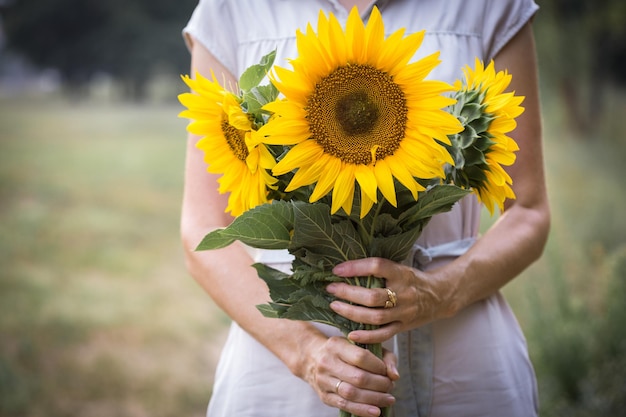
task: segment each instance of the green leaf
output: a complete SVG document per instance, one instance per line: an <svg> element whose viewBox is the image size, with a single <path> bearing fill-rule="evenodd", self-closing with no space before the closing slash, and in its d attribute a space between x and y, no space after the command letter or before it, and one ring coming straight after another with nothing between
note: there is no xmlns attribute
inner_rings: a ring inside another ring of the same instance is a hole
<svg viewBox="0 0 626 417"><path fill-rule="evenodd" d="M320 295L309 295L300 299L297 303L292 305L285 313L282 318L297 320L314 321L332 325L334 325L334 317L335 315L329 306L330 302Z"/></svg>
<svg viewBox="0 0 626 417"><path fill-rule="evenodd" d="M330 213L330 207L325 204L302 204L294 205L294 234L289 251L311 265L318 266L321 261L324 267L330 267L347 260L364 258L367 253L359 235L351 221L345 218L333 222Z"/></svg>
<svg viewBox="0 0 626 417"><path fill-rule="evenodd" d="M198 246L197 245L196 251L210 250L215 249L219 249L227 246L233 243L236 240L227 236L222 235L223 229L218 229L213 231L206 235Z"/></svg>
<svg viewBox="0 0 626 417"><path fill-rule="evenodd" d="M388 213L381 213L375 217L371 227L373 227L372 235L373 237L380 236L388 236L397 234L402 233L402 230L398 223L398 219L394 218L392 214ZM411 206L416 203L411 197Z"/></svg>
<svg viewBox="0 0 626 417"><path fill-rule="evenodd" d="M271 318L279 318L279 314L277 310L273 308L270 304L263 304L261 305L257 305L256 308L261 312L264 317Z"/></svg>
<svg viewBox="0 0 626 417"><path fill-rule="evenodd" d="M239 87L245 92L249 91L258 86L263 79L272 67L276 54L276 50L275 50L262 57L259 63L249 67L244 71L239 80Z"/></svg>
<svg viewBox="0 0 626 417"><path fill-rule="evenodd" d="M420 193L417 201L414 207L404 212L400 217L404 230L408 230L408 227L418 227L421 220L430 218L435 215L445 212L450 211L453 205L471 191L459 187L454 185L440 184L428 189L424 192Z"/></svg>
<svg viewBox="0 0 626 417"><path fill-rule="evenodd" d="M267 284L270 290L270 297L272 301L266 304L255 306L265 317L298 320L314 321L335 326L345 332L359 328L357 324L334 313L330 308L330 302L336 299L325 291L326 282L310 282L306 284L295 279L293 275L289 275L262 264L253 265L257 270L259 275Z"/></svg>
<svg viewBox="0 0 626 417"><path fill-rule="evenodd" d="M333 274L327 265L326 268L322 260L317 267L306 263L296 257L293 263L293 272L292 279L296 280L301 285L307 285L313 283L327 283L344 280L343 279Z"/></svg>
<svg viewBox="0 0 626 417"><path fill-rule="evenodd" d="M275 101L279 94L278 90L272 83L267 85L263 85L252 89L251 91L264 105L270 102Z"/></svg>
<svg viewBox="0 0 626 417"><path fill-rule="evenodd" d="M300 287L296 281L291 280L289 275L273 268L265 264L257 263L252 265L257 271L258 276L265 281L269 288L272 301L279 303L289 301L292 294L300 289Z"/></svg>
<svg viewBox="0 0 626 417"><path fill-rule="evenodd" d="M281 201L275 201L271 203L263 204L245 212L239 216L227 227L210 233L205 238L197 250L218 249L238 240L252 247L264 249L285 249L289 246L293 224L293 216L292 203Z"/></svg>
<svg viewBox="0 0 626 417"><path fill-rule="evenodd" d="M371 251L371 256L385 258L397 262L401 262L405 260L424 227L428 222L430 217L419 222L415 222L410 230L404 233L388 236L377 237L372 240Z"/></svg>
<svg viewBox="0 0 626 417"><path fill-rule="evenodd" d="M249 91L244 92L242 96L243 102L243 106L248 113L254 114L260 112L263 106L268 103L275 100L278 95L278 90L271 84L255 87L254 87Z"/></svg>

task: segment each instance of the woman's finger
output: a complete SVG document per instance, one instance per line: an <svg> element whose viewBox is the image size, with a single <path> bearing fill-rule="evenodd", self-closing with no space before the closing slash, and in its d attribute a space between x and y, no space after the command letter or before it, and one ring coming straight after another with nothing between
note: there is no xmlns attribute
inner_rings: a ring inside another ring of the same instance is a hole
<svg viewBox="0 0 626 417"><path fill-rule="evenodd" d="M384 325L395 321L393 309L376 308L372 308L349 304L341 301L333 301L330 305L331 309L342 316L357 323L364 323L376 325Z"/></svg>
<svg viewBox="0 0 626 417"><path fill-rule="evenodd" d="M387 370L387 376L393 381L398 380L400 376L399 372L397 368L397 356L391 351L387 349L384 349L383 354L383 362L385 363Z"/></svg>
<svg viewBox="0 0 626 417"><path fill-rule="evenodd" d="M394 322L387 325L382 326L377 329L371 330L357 330L348 334L348 338L355 343L364 344L382 343L388 340L398 333L404 330L400 322Z"/></svg>
<svg viewBox="0 0 626 417"><path fill-rule="evenodd" d="M326 291L340 299L364 306L369 307L385 307L386 303L390 300L390 296L386 288L369 289L367 288L345 283L335 282L336 283L329 284L326 289Z"/></svg>
<svg viewBox="0 0 626 417"><path fill-rule="evenodd" d="M380 411L379 407L386 407L392 405L396 400L389 393L393 386L393 382L388 375L387 364L372 353L347 341L345 338L334 337L329 339L318 363L318 370L317 385L321 388L323 401L332 406L343 409L357 415L368 416L374 416L379 415Z"/></svg>
<svg viewBox="0 0 626 417"><path fill-rule="evenodd" d="M333 392L329 394L329 403L336 407L360 416L379 416L381 412L380 407L390 407L395 403L395 399L391 394L387 394L359 389L347 382L343 381L339 381L333 388ZM371 404L378 404L379 406L375 406Z"/></svg>
<svg viewBox="0 0 626 417"><path fill-rule="evenodd" d="M371 275L382 278L393 279L397 264L392 261L382 258L364 258L362 259L347 261L337 265L333 269L333 273L338 276L346 277L363 276Z"/></svg>
<svg viewBox="0 0 626 417"><path fill-rule="evenodd" d="M354 374L356 379L360 377L361 381L355 379L350 382L360 387L371 389L377 389L379 388L367 384L367 375L379 376L384 380L386 380L387 371L385 362L368 350L355 345L344 338L337 338L342 340L342 346L336 350L339 360L356 369L347 372ZM386 386L379 389L387 392L390 386Z"/></svg>

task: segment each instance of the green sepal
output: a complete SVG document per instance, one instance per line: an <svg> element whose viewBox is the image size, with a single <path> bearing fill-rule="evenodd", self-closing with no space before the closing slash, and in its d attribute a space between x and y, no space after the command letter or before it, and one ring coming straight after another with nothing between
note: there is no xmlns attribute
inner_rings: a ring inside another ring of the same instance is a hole
<svg viewBox="0 0 626 417"><path fill-rule="evenodd" d="M482 152L474 147L472 147L467 149L464 153L465 165L470 166L486 164L487 163L484 152Z"/></svg>
<svg viewBox="0 0 626 417"><path fill-rule="evenodd" d="M475 120L479 118L483 115L483 107L480 103L470 102L472 103L467 103L461 108L460 115L465 122L464 124L468 124Z"/></svg>
<svg viewBox="0 0 626 417"><path fill-rule="evenodd" d="M482 133L487 131L492 121L496 118L491 114L487 113L483 113L479 118L474 119L468 124L477 132Z"/></svg>
<svg viewBox="0 0 626 417"><path fill-rule="evenodd" d="M464 150L472 146L476 140L480 137L477 132L471 125L467 125L463 131L456 135L454 145L458 144L461 149Z"/></svg>

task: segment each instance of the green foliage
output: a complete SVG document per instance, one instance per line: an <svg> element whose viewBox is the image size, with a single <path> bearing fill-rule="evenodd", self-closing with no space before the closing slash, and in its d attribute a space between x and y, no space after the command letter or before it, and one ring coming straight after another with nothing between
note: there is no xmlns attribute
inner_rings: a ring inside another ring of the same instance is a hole
<svg viewBox="0 0 626 417"><path fill-rule="evenodd" d="M626 65L626 2L619 0L546 0L538 2L541 7L534 22L542 85L542 89L556 99L566 119L565 131L576 138L596 141L603 139L610 143L624 143L624 135L612 136L605 126L612 122L611 92L626 87L626 73L623 69Z"/></svg>
<svg viewBox="0 0 626 417"><path fill-rule="evenodd" d="M626 318L626 304L623 299L626 289L626 245L604 260L601 267L608 283L602 296L603 303L598 311L587 305L577 303L572 296L572 288L559 274L554 282L560 283L556 297L557 302L550 312L535 301L537 310L533 325L537 346L535 358L540 375L542 406L547 415L562 415L606 417L620 415L626 405L626 381L624 377L626 370L626 334L623 329Z"/></svg>
<svg viewBox="0 0 626 417"><path fill-rule="evenodd" d="M364 328L362 324L349 321L334 313L329 306L333 299L324 289L327 284L341 279L330 272L334 266L345 261L370 257L382 257L400 262L407 257L415 241L432 216L450 210L454 204L470 192L452 185L437 184L420 193L417 203L408 191L399 188L397 208L383 200L362 219L354 214L347 216L342 212L332 215L329 205L320 202L311 204L300 201L274 201L245 212L225 228L212 231L203 240L196 250L207 250L223 248L237 240L250 246L265 249L287 249L295 258L292 264L292 274L285 274L262 265L255 265L259 275L270 288L271 303L257 307L265 316L321 322L335 326L346 334L353 330ZM385 286L381 279L370 277L355 277L349 282L370 288ZM359 202L358 197L355 212L359 212Z"/></svg>
<svg viewBox="0 0 626 417"><path fill-rule="evenodd" d="M624 298L626 291L626 224L623 220L623 208L626 204L626 194L621 183L626 173L620 161L623 153L616 152L616 146L604 147L595 142L563 140L563 127L553 116L559 107L546 108L546 163L552 215L552 230L544 256L505 288L505 293L521 323L527 337L530 353L537 372L541 416L611 417L624 414L624 373L626 361L624 322L626 313Z"/></svg>

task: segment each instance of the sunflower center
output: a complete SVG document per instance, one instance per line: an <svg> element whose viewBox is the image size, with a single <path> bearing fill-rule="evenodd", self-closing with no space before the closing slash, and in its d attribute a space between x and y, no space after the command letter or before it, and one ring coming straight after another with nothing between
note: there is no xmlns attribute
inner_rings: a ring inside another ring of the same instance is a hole
<svg viewBox="0 0 626 417"><path fill-rule="evenodd" d="M322 79L316 86L307 103L307 107L310 131L315 139L325 151L347 163L368 165L393 154L398 148L404 137L408 111L404 93L388 74L372 66L357 64L350 64L338 68Z"/></svg>
<svg viewBox="0 0 626 417"><path fill-rule="evenodd" d="M236 128L228 123L228 119L224 119L221 124L221 128L227 143L233 154L237 158L242 161L245 161L249 154L247 146L245 142L245 132Z"/></svg>
<svg viewBox="0 0 626 417"><path fill-rule="evenodd" d="M375 125L379 115L379 110L375 103L371 101L365 91L356 91L339 99L336 106L336 113L339 124L346 133L352 135L367 133L371 131Z"/></svg>

